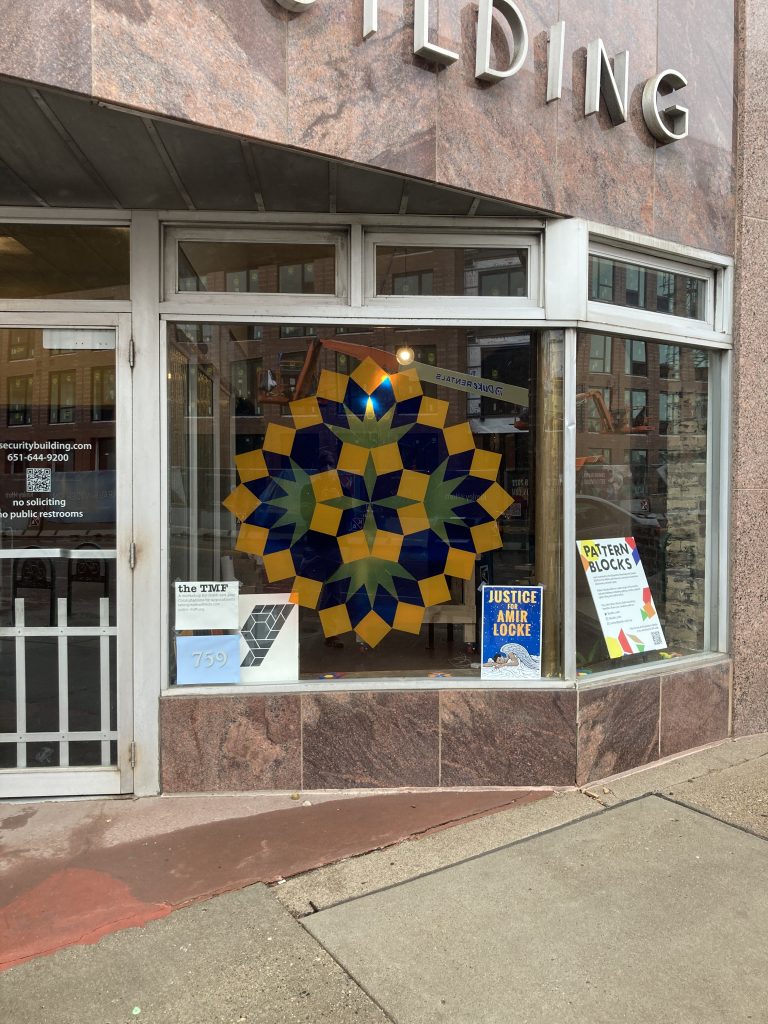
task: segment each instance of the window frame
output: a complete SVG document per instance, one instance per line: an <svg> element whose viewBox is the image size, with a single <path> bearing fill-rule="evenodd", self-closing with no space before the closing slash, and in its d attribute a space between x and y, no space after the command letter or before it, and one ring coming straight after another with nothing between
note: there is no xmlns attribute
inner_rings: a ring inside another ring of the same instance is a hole
<svg viewBox="0 0 768 1024"><path fill-rule="evenodd" d="M653 254L646 249L626 248L590 237L588 258L611 259L616 263L638 267L642 270L651 270L693 277L705 282L705 317L701 319L677 316L664 312L651 311L641 306L629 306L603 300L593 300L587 292L587 305L588 319L603 320L607 318L613 323L636 322L652 329L652 325L658 325L657 330L671 329L676 333L680 332L683 324L687 332L716 331L717 281L717 268L696 262L678 261L660 253Z"/></svg>
<svg viewBox="0 0 768 1024"><path fill-rule="evenodd" d="M400 229L376 230L368 229L363 232L363 304L366 314L374 313L378 309L399 315L409 309L418 317L438 313L443 320L449 316L472 317L472 312L482 308L484 316L515 317L525 316L531 319L544 319L542 242L541 235L529 231L517 233L507 230L459 231L404 231ZM393 246L434 248L523 249L527 250L528 292L526 296L436 295L379 295L376 291L376 250L377 246Z"/></svg>
<svg viewBox="0 0 768 1024"><path fill-rule="evenodd" d="M188 304L190 309L224 307L260 306L266 302L275 311L301 310L307 307L322 308L343 306L349 304L349 246L348 231L341 227L331 229L308 225L304 228L208 226L188 225L166 225L163 235L163 285L161 296L163 300ZM187 291L179 289L179 245L184 242L275 244L333 245L335 250L335 289L333 294L264 292L209 292Z"/></svg>

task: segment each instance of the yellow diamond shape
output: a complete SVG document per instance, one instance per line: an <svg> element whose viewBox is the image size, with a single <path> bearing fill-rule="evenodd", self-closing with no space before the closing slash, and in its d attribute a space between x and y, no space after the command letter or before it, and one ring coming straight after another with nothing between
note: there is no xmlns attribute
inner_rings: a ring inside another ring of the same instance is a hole
<svg viewBox="0 0 768 1024"><path fill-rule="evenodd" d="M322 589L322 583L313 579L297 576L292 586L292 592L296 595L298 604L304 607L311 608L316 608Z"/></svg>
<svg viewBox="0 0 768 1024"><path fill-rule="evenodd" d="M477 500L479 505L493 517L497 518L512 504L514 500L498 483L494 482Z"/></svg>
<svg viewBox="0 0 768 1024"><path fill-rule="evenodd" d="M387 473L394 472L402 469L402 461L399 448L396 443L390 443L371 450L371 453L376 471L380 475Z"/></svg>
<svg viewBox="0 0 768 1024"><path fill-rule="evenodd" d="M354 627L356 633L371 647L376 647L381 640L390 630L390 626L375 611L371 611Z"/></svg>
<svg viewBox="0 0 768 1024"><path fill-rule="evenodd" d="M469 424L465 422L444 429L444 435L449 454L451 455L473 450L475 446L473 436Z"/></svg>
<svg viewBox="0 0 768 1024"><path fill-rule="evenodd" d="M414 369L398 372L390 378L392 385L394 394L397 402L402 402L422 394L422 388L417 374Z"/></svg>
<svg viewBox="0 0 768 1024"><path fill-rule="evenodd" d="M336 470L330 470L313 475L311 480L315 498L318 502L328 501L342 496L342 488Z"/></svg>
<svg viewBox="0 0 768 1024"><path fill-rule="evenodd" d="M471 578L474 571L475 563L475 555L470 552L454 548L450 548L447 557L444 572L447 575L467 580Z"/></svg>
<svg viewBox="0 0 768 1024"><path fill-rule="evenodd" d="M321 373L316 392L317 398L323 398L334 401L339 403L343 402L348 384L348 377L344 375L323 369Z"/></svg>
<svg viewBox="0 0 768 1024"><path fill-rule="evenodd" d="M263 446L265 450L273 452L287 456L290 455L296 431L295 428L271 422L268 425Z"/></svg>
<svg viewBox="0 0 768 1024"><path fill-rule="evenodd" d="M470 475L480 478L495 481L497 478L502 454L480 449L476 449L473 455L470 471Z"/></svg>
<svg viewBox="0 0 768 1024"><path fill-rule="evenodd" d="M336 536L342 515L342 510L323 504L317 504L313 513L310 525L310 529L327 535Z"/></svg>
<svg viewBox="0 0 768 1024"><path fill-rule="evenodd" d="M369 556L370 552L365 535L362 530L343 535L338 538L339 547L344 563L348 563L356 561Z"/></svg>
<svg viewBox="0 0 768 1024"><path fill-rule="evenodd" d="M322 416L320 411L319 404L316 397L310 397L290 402L290 408L292 417L297 428L310 426L318 424L322 422Z"/></svg>
<svg viewBox="0 0 768 1024"><path fill-rule="evenodd" d="M446 419L449 407L449 402L425 396L420 403L419 413L417 419L417 423L439 428L443 427Z"/></svg>
<svg viewBox="0 0 768 1024"><path fill-rule="evenodd" d="M398 562L402 545L403 537L402 535L389 532L388 531L378 530L375 537L373 547L371 553L372 557L394 562Z"/></svg>
<svg viewBox="0 0 768 1024"><path fill-rule="evenodd" d="M368 461L369 449L348 442L344 442L342 447L337 466L339 471L348 472L358 475L363 475Z"/></svg>
<svg viewBox="0 0 768 1024"><path fill-rule="evenodd" d="M263 558L264 566L269 582L277 581L295 575L295 568L290 550L286 549L285 550L264 555Z"/></svg>
<svg viewBox="0 0 768 1024"><path fill-rule="evenodd" d="M398 495L402 497L409 498L419 502L424 500L429 482L429 475L409 470L404 470L402 474L398 490Z"/></svg>
<svg viewBox="0 0 768 1024"><path fill-rule="evenodd" d="M257 450L248 452L235 457L235 462L241 481L245 483L255 479L263 478L268 475L268 471L262 450Z"/></svg>
<svg viewBox="0 0 768 1024"><path fill-rule="evenodd" d="M266 528L247 524L240 525L240 527L236 543L236 550L256 555L263 555L264 550L269 536L269 532Z"/></svg>
<svg viewBox="0 0 768 1024"><path fill-rule="evenodd" d="M240 521L244 521L253 513L260 503L259 499L244 485L240 485L226 497L223 503L226 508Z"/></svg>
<svg viewBox="0 0 768 1024"><path fill-rule="evenodd" d="M421 592L425 607L429 607L449 601L451 597L449 588L445 577L442 573L435 576L419 581L419 587Z"/></svg>
<svg viewBox="0 0 768 1024"><path fill-rule="evenodd" d="M428 529L430 524L423 503L419 502L412 505L401 508L397 510L403 534L407 536Z"/></svg>
<svg viewBox="0 0 768 1024"><path fill-rule="evenodd" d="M372 359L369 357L362 361L358 367L352 372L351 377L368 395L372 394L389 375Z"/></svg>
<svg viewBox="0 0 768 1024"><path fill-rule="evenodd" d="M470 531L475 547L477 553L481 553L501 547L502 543L498 526L496 521L486 523L471 527Z"/></svg>
<svg viewBox="0 0 768 1024"><path fill-rule="evenodd" d="M400 602L397 606L395 616L393 622L393 628L399 630L414 634L419 634L422 625L425 612L425 607Z"/></svg>
<svg viewBox="0 0 768 1024"><path fill-rule="evenodd" d="M325 637L331 637L339 635L352 629L348 611L345 605L341 604L321 610L319 616Z"/></svg>

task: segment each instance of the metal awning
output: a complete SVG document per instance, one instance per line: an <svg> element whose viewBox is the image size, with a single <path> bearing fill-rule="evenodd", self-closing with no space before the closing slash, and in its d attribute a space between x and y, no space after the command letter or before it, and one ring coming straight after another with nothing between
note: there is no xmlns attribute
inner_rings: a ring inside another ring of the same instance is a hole
<svg viewBox="0 0 768 1024"><path fill-rule="evenodd" d="M232 135L40 87L30 83L0 79L0 205L65 208L172 209L392 215L505 217L528 216L539 211L423 181Z"/></svg>

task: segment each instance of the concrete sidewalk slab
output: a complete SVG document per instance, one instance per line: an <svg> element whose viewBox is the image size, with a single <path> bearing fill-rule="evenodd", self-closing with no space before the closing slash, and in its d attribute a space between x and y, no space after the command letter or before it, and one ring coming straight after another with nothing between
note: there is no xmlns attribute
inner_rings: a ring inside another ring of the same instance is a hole
<svg viewBox="0 0 768 1024"><path fill-rule="evenodd" d="M5 814L2 834L13 837L6 854L0 911L0 969L75 943L93 942L109 932L154 920L192 902L258 882L269 882L347 857L351 857L502 808L524 805L549 795L547 791L444 792L404 793L326 802L238 818L228 817L184 827L184 805L177 805L172 829L166 808L156 803L161 818L156 834L141 802L134 803L138 819L132 828L125 811L117 835L134 834L132 840L114 843L115 830L105 829L106 808L88 818L79 804L72 804L75 825L62 842L64 818L49 844L57 855L50 858L32 809L50 822L51 812L43 805L18 806L17 817Z"/></svg>
<svg viewBox="0 0 768 1024"><path fill-rule="evenodd" d="M387 1018L261 885L181 910L164 920L105 937L98 945L74 947L9 970L0 975L0 1005L4 1022L53 1024L249 1024L387 1024Z"/></svg>
<svg viewBox="0 0 768 1024"><path fill-rule="evenodd" d="M765 951L768 947L768 843L661 797L646 797L463 863L325 910L302 920L306 927L398 1024L506 1024L510 1021L567 1024L663 1021L667 1024L729 1024L734 1021L766 1021Z"/></svg>

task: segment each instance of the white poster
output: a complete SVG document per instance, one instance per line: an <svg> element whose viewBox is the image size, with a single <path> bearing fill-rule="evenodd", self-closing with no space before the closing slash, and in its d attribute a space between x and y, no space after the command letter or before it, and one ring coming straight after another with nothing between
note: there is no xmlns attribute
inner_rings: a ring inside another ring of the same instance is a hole
<svg viewBox="0 0 768 1024"><path fill-rule="evenodd" d="M299 641L298 630L299 620L298 605L290 600L291 594L258 594L240 595L239 602L240 655L240 682L246 684L299 681Z"/></svg>
<svg viewBox="0 0 768 1024"><path fill-rule="evenodd" d="M237 630L239 625L238 610L239 581L176 581L175 586L175 631L194 630Z"/></svg>
<svg viewBox="0 0 768 1024"><path fill-rule="evenodd" d="M667 645L634 537L619 537L606 539L577 541L577 547L588 582L610 657L614 659L646 651L666 649Z"/></svg>

